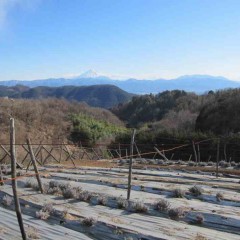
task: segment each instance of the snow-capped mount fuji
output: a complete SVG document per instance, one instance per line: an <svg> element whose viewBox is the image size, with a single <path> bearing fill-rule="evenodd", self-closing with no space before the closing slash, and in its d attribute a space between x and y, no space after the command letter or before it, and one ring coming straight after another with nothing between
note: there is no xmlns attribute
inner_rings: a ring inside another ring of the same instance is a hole
<svg viewBox="0 0 240 240"><path fill-rule="evenodd" d="M89 78L98 78L109 79L111 78L105 75L106 74L101 74L97 72L94 70L91 69L87 71L78 76L74 77L75 78L81 79L86 78L84 79Z"/></svg>

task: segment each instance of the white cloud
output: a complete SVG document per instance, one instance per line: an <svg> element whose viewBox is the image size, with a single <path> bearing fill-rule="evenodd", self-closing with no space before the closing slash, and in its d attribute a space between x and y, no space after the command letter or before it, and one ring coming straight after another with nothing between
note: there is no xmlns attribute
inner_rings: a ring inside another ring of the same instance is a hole
<svg viewBox="0 0 240 240"><path fill-rule="evenodd" d="M0 29L4 28L6 25L11 12L14 8L18 8L22 10L31 10L35 8L41 0L0 0Z"/></svg>

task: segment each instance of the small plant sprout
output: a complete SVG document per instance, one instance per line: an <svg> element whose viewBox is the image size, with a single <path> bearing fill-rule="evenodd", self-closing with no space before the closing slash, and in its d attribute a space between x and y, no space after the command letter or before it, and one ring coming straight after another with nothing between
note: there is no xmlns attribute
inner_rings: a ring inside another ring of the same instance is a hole
<svg viewBox="0 0 240 240"><path fill-rule="evenodd" d="M107 198L105 196L99 195L97 199L98 204L101 205L106 206L107 204Z"/></svg>
<svg viewBox="0 0 240 240"><path fill-rule="evenodd" d="M170 219L174 220L178 220L185 215L185 213L182 208L173 208L169 210L168 213Z"/></svg>
<svg viewBox="0 0 240 240"><path fill-rule="evenodd" d="M204 216L202 214L198 214L197 216L196 214L196 217L194 221L194 223L199 225L203 224L204 220Z"/></svg>
<svg viewBox="0 0 240 240"><path fill-rule="evenodd" d="M41 210L37 212L36 213L36 217L42 220L45 220L49 218L50 217L50 213L46 211L46 212L42 210Z"/></svg>
<svg viewBox="0 0 240 240"><path fill-rule="evenodd" d="M10 195L5 195L2 200L2 204L7 207L11 206L13 202L13 197L9 196Z"/></svg>
<svg viewBox="0 0 240 240"><path fill-rule="evenodd" d="M82 221L82 224L87 227L89 227L93 226L96 222L96 220L94 218L90 217L86 218L85 217Z"/></svg>
<svg viewBox="0 0 240 240"><path fill-rule="evenodd" d="M43 205L42 211L47 212L49 212L51 215L54 211L54 209L52 203L47 203Z"/></svg>
<svg viewBox="0 0 240 240"><path fill-rule="evenodd" d="M140 213L144 213L148 212L148 207L142 202L136 202L134 203L133 203L132 207L135 212Z"/></svg>
<svg viewBox="0 0 240 240"><path fill-rule="evenodd" d="M25 182L25 187L28 188L32 188L34 180L32 179L34 178L30 178L26 180L28 181Z"/></svg>
<svg viewBox="0 0 240 240"><path fill-rule="evenodd" d="M221 200L223 200L224 196L223 197L223 193L219 192L216 194L216 198L219 203Z"/></svg>
<svg viewBox="0 0 240 240"><path fill-rule="evenodd" d="M165 199L161 199L155 203L155 209L161 212L166 212L168 211L170 207L170 203L166 200Z"/></svg>
<svg viewBox="0 0 240 240"><path fill-rule="evenodd" d="M77 197L80 201L90 202L91 199L93 195L91 192L85 191L83 191L79 193Z"/></svg>
<svg viewBox="0 0 240 240"><path fill-rule="evenodd" d="M120 209L126 209L128 205L128 201L122 198L118 198L117 201L117 207Z"/></svg>
<svg viewBox="0 0 240 240"><path fill-rule="evenodd" d="M29 226L28 227L26 231L26 234L29 239L40 239L39 233L37 229L35 227Z"/></svg>
<svg viewBox="0 0 240 240"><path fill-rule="evenodd" d="M185 196L185 191L181 189L177 188L179 189L174 189L173 193L173 197L178 198L184 198Z"/></svg>
<svg viewBox="0 0 240 240"><path fill-rule="evenodd" d="M203 191L203 189L199 186L195 186L197 185L194 186L190 188L189 189L190 193L194 196L198 197L198 196L202 195Z"/></svg>

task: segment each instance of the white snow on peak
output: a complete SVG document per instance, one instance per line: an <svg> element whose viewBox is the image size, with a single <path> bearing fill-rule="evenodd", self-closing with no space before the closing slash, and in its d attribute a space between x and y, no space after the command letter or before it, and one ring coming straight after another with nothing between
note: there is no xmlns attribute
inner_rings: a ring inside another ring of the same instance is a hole
<svg viewBox="0 0 240 240"><path fill-rule="evenodd" d="M83 73L78 77L80 78L96 78L101 76L94 70L91 69Z"/></svg>

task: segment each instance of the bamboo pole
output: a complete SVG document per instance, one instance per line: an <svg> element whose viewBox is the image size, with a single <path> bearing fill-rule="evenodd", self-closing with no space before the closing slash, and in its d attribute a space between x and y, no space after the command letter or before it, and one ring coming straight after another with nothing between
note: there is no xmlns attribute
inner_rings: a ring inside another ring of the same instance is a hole
<svg viewBox="0 0 240 240"><path fill-rule="evenodd" d="M11 160L12 178L12 186L14 199L15 205L15 209L19 225L21 231L22 239L24 240L28 239L27 238L24 227L21 211L20 205L17 193L17 189L16 170L16 162L15 143L15 134L14 119L12 118L10 118L10 150Z"/></svg>
<svg viewBox="0 0 240 240"><path fill-rule="evenodd" d="M30 155L32 163L33 163L35 174L36 172L36 177L38 182L39 188L42 194L43 194L44 190L43 192L43 188L41 180L37 166L35 156L32 148L31 145L30 139L27 139L27 143L29 150Z"/></svg>
<svg viewBox="0 0 240 240"><path fill-rule="evenodd" d="M127 199L128 201L130 198L131 188L132 172L132 165L133 155L133 151L135 139L136 129L133 129L131 137L130 153L129 168L128 183Z"/></svg>

